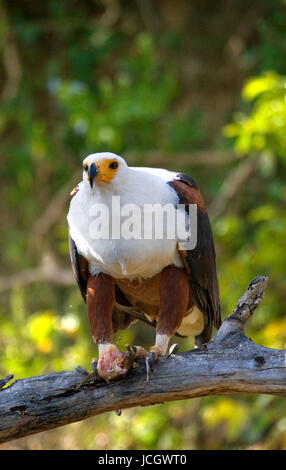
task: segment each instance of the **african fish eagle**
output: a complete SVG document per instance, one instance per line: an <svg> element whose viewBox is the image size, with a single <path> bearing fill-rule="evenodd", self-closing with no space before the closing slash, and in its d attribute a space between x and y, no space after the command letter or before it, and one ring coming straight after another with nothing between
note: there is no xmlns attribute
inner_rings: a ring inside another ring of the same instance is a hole
<svg viewBox="0 0 286 470"><path fill-rule="evenodd" d="M112 153L105 152L90 155L83 160L83 179L73 191L68 216L70 256L75 276L86 306L93 340L98 346L99 356L97 364L97 374L107 381L126 375L132 367L133 359L144 357L153 362L166 353L171 336L176 334L182 337L194 336L196 348L210 340L213 324L217 329L221 324L219 290L216 271L215 251L209 219L202 196L194 180L187 175L166 170L141 167L129 167L123 158ZM118 224L120 210L125 207L124 215L128 215L128 210L135 205L139 210L133 214L133 222L143 222L143 208L170 205L177 211L182 205L187 225L190 204L196 204L197 242L193 249L179 249L177 237L167 237L163 228L163 235L158 239L149 233L149 237L131 236L123 237L120 233L115 236L99 236L91 230L98 207L105 208L111 211L114 197L116 197L117 211L111 217L103 216L101 225L109 228ZM140 346L131 348L124 354L112 342L113 333L126 328L138 320L146 322L156 328L155 344L148 352Z"/></svg>

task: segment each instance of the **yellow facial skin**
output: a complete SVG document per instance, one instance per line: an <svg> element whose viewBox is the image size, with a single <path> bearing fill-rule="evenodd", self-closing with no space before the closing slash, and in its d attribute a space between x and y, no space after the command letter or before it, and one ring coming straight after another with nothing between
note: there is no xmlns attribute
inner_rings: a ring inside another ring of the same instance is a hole
<svg viewBox="0 0 286 470"><path fill-rule="evenodd" d="M98 170L98 174L95 180L96 181L98 181L108 183L113 179L117 172L119 166L119 162L117 160L113 159L102 159L102 160L95 162L94 162ZM89 165L86 163L84 163L83 166L84 171L88 174ZM88 179L89 181L89 176Z"/></svg>

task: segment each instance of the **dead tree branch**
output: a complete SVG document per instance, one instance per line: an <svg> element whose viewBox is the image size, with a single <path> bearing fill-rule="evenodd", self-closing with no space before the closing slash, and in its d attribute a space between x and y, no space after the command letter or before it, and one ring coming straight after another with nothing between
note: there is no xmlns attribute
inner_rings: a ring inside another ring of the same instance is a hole
<svg viewBox="0 0 286 470"><path fill-rule="evenodd" d="M267 277L257 277L250 283L247 290L238 302L232 314L226 318L214 339L201 348L173 356L160 358L148 383L143 363L133 369L129 375L117 382L105 383L93 377L78 389L82 376L79 372L65 371L47 375L18 380L11 385L0 390L0 443L77 421L109 411L138 406L143 406L175 400L212 395L218 395L240 393L259 393L286 396L286 351L271 349L256 345L244 335L243 329L246 322L260 302L267 283ZM0 381L0 388L5 386L13 377L9 376Z"/></svg>

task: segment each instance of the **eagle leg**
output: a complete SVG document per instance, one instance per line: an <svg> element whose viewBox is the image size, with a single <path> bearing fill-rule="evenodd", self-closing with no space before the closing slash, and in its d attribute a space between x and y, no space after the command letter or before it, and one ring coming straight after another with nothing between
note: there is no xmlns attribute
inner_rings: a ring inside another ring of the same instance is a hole
<svg viewBox="0 0 286 470"><path fill-rule="evenodd" d="M180 326L188 308L190 293L188 277L184 268L178 268L173 265L169 265L162 271L160 279L160 303L158 319L156 329L156 336L155 345L151 347L148 352L143 348L139 346L133 346L136 349L135 360L145 359L147 382L149 380L150 370L152 373L154 364L160 356L167 354L168 346L171 336L175 334ZM168 352L168 356L176 353L177 347L174 344Z"/></svg>
<svg viewBox="0 0 286 470"><path fill-rule="evenodd" d="M114 284L112 277L102 273L98 275L90 275L87 282L87 293L86 298L87 310L90 324L91 332L94 343L98 345L99 355L97 366L97 372L98 376L107 381L113 380L127 374L132 367L135 353L131 348L127 350L125 354L120 351L112 342L113 329L112 328L112 313L115 301Z"/></svg>
<svg viewBox="0 0 286 470"><path fill-rule="evenodd" d="M165 355L167 352L169 341L172 335L174 335L180 326L189 303L189 284L187 274L184 269L170 265L162 271L160 282L160 304L158 320L156 330L156 338L155 345L150 348L148 364L152 372L154 362L158 360L161 355ZM172 354L173 350L168 354Z"/></svg>

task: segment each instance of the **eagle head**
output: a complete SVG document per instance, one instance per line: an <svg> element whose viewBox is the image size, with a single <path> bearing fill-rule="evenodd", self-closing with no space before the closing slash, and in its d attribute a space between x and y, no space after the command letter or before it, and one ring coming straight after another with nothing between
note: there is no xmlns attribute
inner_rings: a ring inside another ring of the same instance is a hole
<svg viewBox="0 0 286 470"><path fill-rule="evenodd" d="M89 182L91 188L93 188L94 182L101 184L102 183L109 184L120 179L126 175L128 167L124 159L121 157L115 154L107 152L102 152L89 155L83 161L83 180Z"/></svg>

